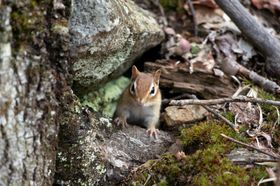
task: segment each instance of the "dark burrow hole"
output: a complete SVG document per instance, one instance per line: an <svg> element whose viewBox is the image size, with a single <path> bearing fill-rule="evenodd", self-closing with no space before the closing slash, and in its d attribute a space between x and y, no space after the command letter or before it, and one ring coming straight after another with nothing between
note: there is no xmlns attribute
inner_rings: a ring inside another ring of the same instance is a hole
<svg viewBox="0 0 280 186"><path fill-rule="evenodd" d="M135 60L134 64L142 73L144 70L144 63L147 62L153 62L157 60L158 59L162 59L162 55L160 54L161 46L162 45L158 45L145 52L137 59ZM129 78L131 77L131 68L129 68L123 75Z"/></svg>

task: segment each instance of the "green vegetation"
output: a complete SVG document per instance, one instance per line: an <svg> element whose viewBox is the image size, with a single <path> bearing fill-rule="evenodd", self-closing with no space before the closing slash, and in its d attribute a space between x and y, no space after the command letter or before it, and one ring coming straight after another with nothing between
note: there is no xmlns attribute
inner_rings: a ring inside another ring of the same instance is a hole
<svg viewBox="0 0 280 186"><path fill-rule="evenodd" d="M263 111L266 115L266 120L270 122L274 122L278 120L276 119L279 119L277 115L277 110L276 106L269 105L267 104L263 104L262 106L261 104L261 109L262 107ZM261 89L258 89L258 96L263 99L276 100L276 97L269 93ZM277 122L280 123L280 121Z"/></svg>
<svg viewBox="0 0 280 186"><path fill-rule="evenodd" d="M264 121L266 125L263 126L263 130L273 136L273 140L277 143L274 143L275 147L279 147L280 137L280 116L277 115L280 114L280 108L278 107L266 104L262 104L261 107L263 112L263 116L265 120L266 121ZM275 96L267 92L262 89L258 89L258 96L263 99L276 100L278 100L279 102L280 99L275 97Z"/></svg>
<svg viewBox="0 0 280 186"><path fill-rule="evenodd" d="M247 140L240 135L234 132L226 126L211 122L203 122L198 125L182 130L180 138L187 156L178 159L174 154L166 154L157 160L152 160L148 162L138 170L134 177L132 184L139 185L146 182L146 185L154 185L152 184L161 185L247 185L256 184L259 180L267 175L263 167L258 167L251 169L247 169L233 164L226 156L236 145L231 142L226 140L219 135L223 133L234 138L243 141Z"/></svg>
<svg viewBox="0 0 280 186"><path fill-rule="evenodd" d="M12 32L13 30L14 45L16 48L20 48L20 46L27 42L34 42L34 37L39 34L42 34L43 30L44 32L46 28L45 22L46 24L45 15L47 11L47 8L50 2L46 0L42 1L38 0L31 0L29 1L16 1L12 6L11 18Z"/></svg>
<svg viewBox="0 0 280 186"><path fill-rule="evenodd" d="M168 10L173 11L180 12L184 11L183 4L184 6L185 1L179 0L160 0L160 4L164 7L165 10L170 11Z"/></svg>
<svg viewBox="0 0 280 186"><path fill-rule="evenodd" d="M193 44L192 42L190 51L192 55L197 55L201 50L200 46L194 43Z"/></svg>
<svg viewBox="0 0 280 186"><path fill-rule="evenodd" d="M121 77L117 79L109 82L99 89L99 90L95 91L83 96L81 100L82 105L85 105L91 108L95 111L101 113L103 116L112 117L114 112L116 108L118 99L123 91L128 85L130 81L127 77Z"/></svg>

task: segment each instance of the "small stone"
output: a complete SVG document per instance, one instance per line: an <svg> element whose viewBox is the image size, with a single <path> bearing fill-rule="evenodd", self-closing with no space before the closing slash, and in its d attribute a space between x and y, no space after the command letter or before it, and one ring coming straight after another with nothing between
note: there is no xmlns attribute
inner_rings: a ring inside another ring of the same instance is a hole
<svg viewBox="0 0 280 186"><path fill-rule="evenodd" d="M185 124L186 123L190 123L204 119L207 113L207 111L202 107L198 105L187 105L185 106L170 106L166 108L164 114L164 118L165 124L169 127L173 127L177 125Z"/></svg>

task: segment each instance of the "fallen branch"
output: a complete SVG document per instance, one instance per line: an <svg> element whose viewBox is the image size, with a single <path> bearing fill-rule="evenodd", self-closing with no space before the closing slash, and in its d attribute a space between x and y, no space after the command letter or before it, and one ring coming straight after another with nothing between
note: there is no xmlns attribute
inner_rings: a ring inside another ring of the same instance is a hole
<svg viewBox="0 0 280 186"><path fill-rule="evenodd" d="M270 153L263 150L247 144L239 141L235 139L225 135L226 134L221 134L221 136L235 143L246 147L250 149L255 150L259 152L267 155L276 159L279 159L280 157L279 155Z"/></svg>
<svg viewBox="0 0 280 186"><path fill-rule="evenodd" d="M264 90L274 94L280 94L280 86L276 83L258 74L253 71L251 71L245 67L241 65L238 71L238 75L239 74L245 77L250 80L255 84L259 86L264 89Z"/></svg>
<svg viewBox="0 0 280 186"><path fill-rule="evenodd" d="M221 104L231 102L247 102L263 104L268 104L276 106L280 106L280 101L266 100L258 98L242 97L236 97L234 98L224 98L216 99L202 100L194 99L178 100L174 100L170 101L169 105L174 106L193 105L208 105Z"/></svg>
<svg viewBox="0 0 280 186"><path fill-rule="evenodd" d="M273 76L280 78L280 42L275 38L259 23L252 16L244 7L239 0L214 0L220 7L232 20L242 32L245 37L266 57L266 70Z"/></svg>
<svg viewBox="0 0 280 186"><path fill-rule="evenodd" d="M162 105L164 105L168 104L173 100L175 100L187 98L192 98L192 95L187 93L184 93L184 94L168 99L163 99L162 101Z"/></svg>
<svg viewBox="0 0 280 186"><path fill-rule="evenodd" d="M280 94L280 86L276 83L275 82L264 77L252 71L241 65L236 61L234 59L228 58L223 59L225 60L218 62L221 64L221 68L226 74L235 75L237 74L243 76L248 79L252 81L255 84L264 89L264 90L274 94Z"/></svg>

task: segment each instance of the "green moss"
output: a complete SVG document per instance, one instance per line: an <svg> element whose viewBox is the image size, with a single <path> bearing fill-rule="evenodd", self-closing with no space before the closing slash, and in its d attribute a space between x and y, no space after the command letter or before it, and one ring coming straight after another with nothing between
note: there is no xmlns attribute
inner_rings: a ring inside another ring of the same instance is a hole
<svg viewBox="0 0 280 186"><path fill-rule="evenodd" d="M232 122L234 122L235 118L235 115L231 112L226 112L222 114L225 118Z"/></svg>
<svg viewBox="0 0 280 186"><path fill-rule="evenodd" d="M248 169L235 165L226 157L226 154L230 152L236 146L231 142L226 140L219 135L223 133L234 138L243 141L247 140L234 132L229 127L212 122L204 122L190 128L182 130L180 138L186 153L189 152L187 156L178 160L175 155L169 154L162 155L161 159L157 160L151 161L140 169L135 175L134 180L142 184L147 181L147 175L151 176L146 185L152 185L155 183L158 185L162 183L166 185L243 185L257 184L261 176L262 177L267 176L265 170L260 168ZM144 176L144 172L147 174Z"/></svg>
<svg viewBox="0 0 280 186"><path fill-rule="evenodd" d="M200 46L194 43L191 44L191 49L190 50L191 54L195 55L199 53L201 50L201 48L199 47Z"/></svg>
<svg viewBox="0 0 280 186"><path fill-rule="evenodd" d="M280 119L277 112L280 111L280 108L272 105L267 104L264 104L260 105L262 110L264 119L264 123L266 123L262 129L266 132L273 135L273 140L277 143L273 144L279 147L280 145L279 143L280 139ZM258 92L258 96L263 99L268 100L280 100L278 96L278 98L272 94L267 92L262 89L258 89L256 88Z"/></svg>
<svg viewBox="0 0 280 186"><path fill-rule="evenodd" d="M159 183L157 183L157 186L167 186L168 184L166 180L165 179L162 179L162 181L161 179Z"/></svg>
<svg viewBox="0 0 280 186"><path fill-rule="evenodd" d="M45 31L46 27L45 22L46 24L45 15L50 2L45 0L44 1L36 0L31 0L29 1L18 1L14 4L12 4L11 21L12 28L14 41L14 45L17 49L22 45L26 43L33 42L36 35L41 34Z"/></svg>
<svg viewBox="0 0 280 186"><path fill-rule="evenodd" d="M170 11L182 12L184 11L183 4L184 6L184 1L182 0L160 0L160 4L164 7L165 10Z"/></svg>
<svg viewBox="0 0 280 186"><path fill-rule="evenodd" d="M263 111L266 115L266 120L269 122L274 122L278 119L276 107L268 104L264 104L262 105L261 106L261 107ZM263 99L268 100L277 100L275 96L267 92L262 89L258 89L258 96ZM280 123L280 121L277 122Z"/></svg>
<svg viewBox="0 0 280 186"><path fill-rule="evenodd" d="M91 108L95 111L100 113L104 116L108 117L112 117L114 112L116 108L118 99L123 91L128 85L130 81L127 77L121 77L117 79L110 82L109 82L102 87L98 90L85 95L81 98L81 101L82 105L85 105Z"/></svg>
<svg viewBox="0 0 280 186"><path fill-rule="evenodd" d="M181 140L184 146L187 147L194 145L199 144L199 145L207 148L209 144L210 145L228 145L232 148L231 144L233 143L223 143L224 139L219 135L222 133L231 136L239 140L245 140L238 135L228 127L224 125L220 125L216 123L212 122L205 122L207 123L202 123L191 128L183 129L181 132Z"/></svg>
<svg viewBox="0 0 280 186"><path fill-rule="evenodd" d="M255 168L251 170L249 175L252 177L254 177L255 180L260 180L267 177L267 173L266 172L265 167L261 166L263 167L259 166L261 167L255 167Z"/></svg>

